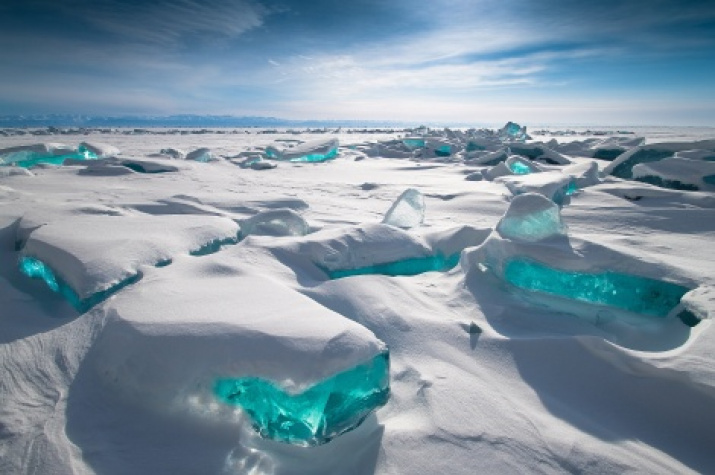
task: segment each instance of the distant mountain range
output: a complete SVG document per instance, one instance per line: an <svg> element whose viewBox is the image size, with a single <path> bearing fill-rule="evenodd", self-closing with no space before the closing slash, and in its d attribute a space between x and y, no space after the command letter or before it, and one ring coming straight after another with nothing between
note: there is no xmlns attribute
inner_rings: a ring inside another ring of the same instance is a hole
<svg viewBox="0 0 715 475"><path fill-rule="evenodd" d="M134 116L103 116L48 114L46 115L18 115L0 116L0 127L8 128L17 127L189 127L193 128L200 127L345 127L389 127L414 126L420 124L392 121L356 120L291 120L272 117L250 116L206 115Z"/></svg>

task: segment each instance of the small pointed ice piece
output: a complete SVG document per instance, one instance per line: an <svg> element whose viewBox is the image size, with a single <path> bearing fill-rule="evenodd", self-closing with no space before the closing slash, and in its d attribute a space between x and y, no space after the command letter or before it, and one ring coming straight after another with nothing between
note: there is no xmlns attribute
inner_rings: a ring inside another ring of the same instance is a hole
<svg viewBox="0 0 715 475"><path fill-rule="evenodd" d="M382 222L393 226L405 229L413 228L422 224L424 220L425 212L425 204L424 197L420 191L411 188L404 191L387 212Z"/></svg>
<svg viewBox="0 0 715 475"><path fill-rule="evenodd" d="M506 166L511 170L511 172L517 175L522 175L534 173L539 173L543 171L543 169L533 162L529 160L518 155L510 155L505 162Z"/></svg>
<svg viewBox="0 0 715 475"><path fill-rule="evenodd" d="M515 241L530 242L535 242L554 237L566 235L566 226L562 221L558 206L552 201L542 195L534 193L526 193L514 197L507 211L498 224L496 229L502 237Z"/></svg>

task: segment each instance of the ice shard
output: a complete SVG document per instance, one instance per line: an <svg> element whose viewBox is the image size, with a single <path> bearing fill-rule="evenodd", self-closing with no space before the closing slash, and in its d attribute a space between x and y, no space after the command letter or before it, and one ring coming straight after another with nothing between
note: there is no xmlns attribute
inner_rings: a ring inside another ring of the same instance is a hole
<svg viewBox="0 0 715 475"><path fill-rule="evenodd" d="M633 179L662 187L679 190L694 191L700 190L707 191L714 191L712 183L708 183L708 176L715 174L715 162L674 157L655 162L638 164L632 168Z"/></svg>
<svg viewBox="0 0 715 475"><path fill-rule="evenodd" d="M336 158L338 154L339 141L335 138L324 140L318 140L306 142L293 147L281 148L274 146L267 147L265 151L267 158L295 162L322 162Z"/></svg>
<svg viewBox="0 0 715 475"><path fill-rule="evenodd" d="M523 127L516 123L510 121L501 129L498 132L499 137L503 140L514 141L520 141L522 142L530 138L526 131L526 126Z"/></svg>
<svg viewBox="0 0 715 475"><path fill-rule="evenodd" d="M507 211L498 224L496 229L502 237L516 241L529 242L535 242L554 237L566 235L566 227L561 218L559 207L552 201L542 195L534 193L526 193L514 197Z"/></svg>
<svg viewBox="0 0 715 475"><path fill-rule="evenodd" d="M336 437L359 426L366 417L387 402L390 393L389 376L389 353L384 351L365 363L335 375L310 387L301 393L291 394L277 384L261 378L252 377L219 379L213 390L220 401L241 407L249 416L253 426L262 437L296 445L311 446L324 444Z"/></svg>
<svg viewBox="0 0 715 475"><path fill-rule="evenodd" d="M404 191L387 212L382 223L387 224L401 228L407 229L419 226L423 223L425 215L425 202L424 197L420 191L411 188Z"/></svg>
<svg viewBox="0 0 715 475"><path fill-rule="evenodd" d="M538 165L520 156L516 155L511 155L513 156L509 156L505 162L506 166L516 175L522 175L534 173L538 173L544 171Z"/></svg>
<svg viewBox="0 0 715 475"><path fill-rule="evenodd" d="M504 273L505 279L514 286L524 289L591 303L615 307L635 313L663 318L667 316L689 289L680 285L638 276L612 272L593 273L570 271L556 269L535 261L521 258L515 258L505 262Z"/></svg>

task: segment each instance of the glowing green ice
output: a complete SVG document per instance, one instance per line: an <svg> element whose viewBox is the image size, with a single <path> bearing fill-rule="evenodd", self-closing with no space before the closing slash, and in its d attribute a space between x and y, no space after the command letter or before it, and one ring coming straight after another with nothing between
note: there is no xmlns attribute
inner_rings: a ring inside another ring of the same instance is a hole
<svg viewBox="0 0 715 475"><path fill-rule="evenodd" d="M707 183L705 184L715 185L715 175L709 175L703 177L703 182Z"/></svg>
<svg viewBox="0 0 715 475"><path fill-rule="evenodd" d="M435 148L434 152L436 156L445 157L451 156L452 152L452 149L450 145L442 145L436 148Z"/></svg>
<svg viewBox="0 0 715 475"><path fill-rule="evenodd" d="M513 161L509 166L510 170L514 173L518 175L523 175L532 173L532 171L530 167L525 164L518 161Z"/></svg>
<svg viewBox="0 0 715 475"><path fill-rule="evenodd" d="M330 279L335 279L352 276L363 275L371 275L376 274L392 276L412 276L431 271L446 271L456 266L459 263L460 253L456 253L449 256L439 254L432 256L419 258L415 258L363 267L362 268L338 270L325 270Z"/></svg>
<svg viewBox="0 0 715 475"><path fill-rule="evenodd" d="M235 245L240 241L237 235L236 237L230 237L222 239L215 239L204 244L197 249L190 251L190 255L195 256L203 256L215 253L219 251L223 246L228 245Z"/></svg>
<svg viewBox="0 0 715 475"><path fill-rule="evenodd" d="M411 149L420 148L424 148L426 145L425 140L420 138L407 138L402 141L404 145Z"/></svg>
<svg viewBox="0 0 715 475"><path fill-rule="evenodd" d="M632 312L661 318L667 316L670 311L679 304L681 298L689 289L675 284L643 277L613 272L587 273L555 269L533 261L518 258L506 262L504 269L504 277L511 284L520 288L559 296L586 302L616 307Z"/></svg>
<svg viewBox="0 0 715 475"><path fill-rule="evenodd" d="M297 157L291 158L288 160L291 162L309 162L313 163L317 162L321 162L334 159L338 156L338 147L336 146L330 148L325 154L319 153L308 154Z"/></svg>
<svg viewBox="0 0 715 475"><path fill-rule="evenodd" d="M83 313L125 287L136 282L141 278L140 274L133 275L104 290L91 295L85 299L81 299L75 291L50 268L47 264L40 260L29 256L22 256L18 263L20 272L31 278L43 280L50 289L65 298L78 312Z"/></svg>
<svg viewBox="0 0 715 475"><path fill-rule="evenodd" d="M290 394L275 384L264 379L253 377L219 379L214 386L215 395L224 403L239 406L250 416L254 428L262 437L298 445L321 445L340 435L357 427L372 412L386 403L390 395L389 378L389 353L385 351L366 363L333 376L297 394Z"/></svg>

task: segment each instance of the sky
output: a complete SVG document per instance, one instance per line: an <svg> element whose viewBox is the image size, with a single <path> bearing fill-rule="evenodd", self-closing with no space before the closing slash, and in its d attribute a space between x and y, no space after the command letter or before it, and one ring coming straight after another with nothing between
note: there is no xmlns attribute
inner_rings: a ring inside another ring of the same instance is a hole
<svg viewBox="0 0 715 475"><path fill-rule="evenodd" d="M532 124L673 125L715 125L715 3L711 0L602 0L586 2L555 0L153 0L1 0L0 5L0 115L21 114L159 115L190 114L253 116L324 120L383 120L477 124L513 121Z"/></svg>

